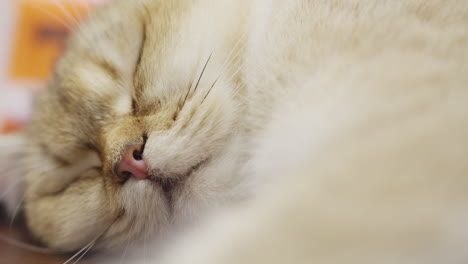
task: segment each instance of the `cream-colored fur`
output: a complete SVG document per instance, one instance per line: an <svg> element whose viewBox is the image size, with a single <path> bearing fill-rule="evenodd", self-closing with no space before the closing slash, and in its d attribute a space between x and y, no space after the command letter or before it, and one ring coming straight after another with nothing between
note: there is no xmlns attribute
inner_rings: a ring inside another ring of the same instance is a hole
<svg viewBox="0 0 468 264"><path fill-rule="evenodd" d="M29 226L34 234L49 246L63 250L78 249L97 237L97 247L111 247L158 234L182 223L195 221L213 208L226 208L218 216L206 219L167 253L149 252L148 259L158 260L162 254L168 263L461 263L468 259L464 249L468 243L467 221L468 125L468 2L460 0L439 1L435 0L388 1L352 0L158 1L119 1L97 12L76 32L49 88L39 97L27 140L30 145L25 208ZM147 139L144 155L151 171L181 182L169 195L158 184L130 179L124 183L111 173L126 144L142 142L144 135ZM189 87L191 92L182 106Z"/></svg>

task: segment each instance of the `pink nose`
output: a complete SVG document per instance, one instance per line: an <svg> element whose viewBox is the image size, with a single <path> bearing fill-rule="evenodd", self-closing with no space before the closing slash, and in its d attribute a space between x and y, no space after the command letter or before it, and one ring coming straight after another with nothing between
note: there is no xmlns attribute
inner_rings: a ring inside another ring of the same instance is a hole
<svg viewBox="0 0 468 264"><path fill-rule="evenodd" d="M134 145L127 148L123 154L122 158L120 162L117 167L118 176L124 178L129 176L130 174L137 179L148 179L148 167L146 162L142 158L142 145Z"/></svg>

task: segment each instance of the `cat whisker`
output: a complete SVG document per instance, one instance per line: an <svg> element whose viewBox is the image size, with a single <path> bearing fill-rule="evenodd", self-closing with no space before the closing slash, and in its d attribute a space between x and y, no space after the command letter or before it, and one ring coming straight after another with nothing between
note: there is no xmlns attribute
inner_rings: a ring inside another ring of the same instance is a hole
<svg viewBox="0 0 468 264"><path fill-rule="evenodd" d="M182 104L178 104L178 106L175 113L173 118L174 120L176 119L178 114L180 111L184 106L188 98L194 82L194 80L192 77L192 81L187 92L183 101ZM194 94L196 90L198 87L200 81L209 62L212 55L212 53L211 53L208 58L200 74L192 94Z"/></svg>
<svg viewBox="0 0 468 264"><path fill-rule="evenodd" d="M239 38L236 42L236 43L231 50L221 68L222 69L223 69L232 63L232 62L240 53L240 52L244 46L245 48L245 42L242 41L244 41L247 34L247 32L244 32ZM236 52L234 55L233 52L236 51Z"/></svg>
<svg viewBox="0 0 468 264"><path fill-rule="evenodd" d="M1 201L11 192L23 181L24 181L24 178L18 178L20 179L16 179L13 183L9 184L9 186L4 190L0 196L0 201ZM0 172L4 175L8 175L13 169L11 169L9 170Z"/></svg>
<svg viewBox="0 0 468 264"><path fill-rule="evenodd" d="M227 79L231 79L235 77L233 76L235 76L240 72L241 68L240 66L236 69L238 70L235 70L230 76L229 75Z"/></svg>
<svg viewBox="0 0 468 264"><path fill-rule="evenodd" d="M46 14L52 18L54 19L61 24L70 31L73 31L74 28L72 27L67 23L68 21L62 19L56 15L45 9L34 3L34 1L31 1L31 7L32 7Z"/></svg>
<svg viewBox="0 0 468 264"><path fill-rule="evenodd" d="M145 233L144 236L144 253L143 251L144 255L144 264L146 264L146 247L147 237L147 233Z"/></svg>
<svg viewBox="0 0 468 264"><path fill-rule="evenodd" d="M247 33L243 33L243 34L236 42L224 61L221 67L220 73L208 90L202 100L200 104L202 104L205 100L219 79L232 61L237 58L240 52L245 45L242 41ZM185 103L187 99L193 85L194 80L193 79L186 94L183 103L178 105L173 119L176 119L178 113ZM200 75L198 79L193 93L195 93L200 81L203 74L211 57L213 52L212 52L208 58ZM232 74L231 77L239 72L239 70Z"/></svg>
<svg viewBox="0 0 468 264"><path fill-rule="evenodd" d="M105 234L112 225L114 222L118 220L120 216L119 216L103 231L91 241L78 251L71 257L66 261L62 264L67 264L78 256L80 257L74 262L74 264L78 262L95 244L98 240L100 238ZM81 255L79 255L83 252L85 252Z"/></svg>
<svg viewBox="0 0 468 264"><path fill-rule="evenodd" d="M65 20L59 17L53 13L41 7L36 3L33 2L35 1L31 1L31 7L36 9L42 12L55 20L71 32L75 31L75 29L77 29L78 24L77 20L73 19L70 22L70 18L71 17L67 16L68 20ZM76 34L74 35L84 43L88 45L92 43L86 36L85 34ZM69 22L73 23L71 26Z"/></svg>
<svg viewBox="0 0 468 264"><path fill-rule="evenodd" d="M130 242L130 238L128 238L127 241L127 243L123 254L121 258L120 264L122 264L126 256L129 246Z"/></svg>
<svg viewBox="0 0 468 264"><path fill-rule="evenodd" d="M245 42L241 42L244 40L246 33L244 33L237 41L226 58L221 67L220 74L221 75L225 70L229 68L229 64L230 66L234 60L239 56L241 51L245 46ZM234 52L235 50L235 54Z"/></svg>
<svg viewBox="0 0 468 264"><path fill-rule="evenodd" d="M126 257L128 249L130 244L131 238L129 237L128 236L126 246L123 254L120 261L120 264L122 264L124 260ZM131 222L129 228L128 227L129 232L132 232L134 230L135 226L135 222ZM124 213L121 213L114 221L114 222L118 220ZM132 241L132 247L134 243L134 241Z"/></svg>
<svg viewBox="0 0 468 264"><path fill-rule="evenodd" d="M215 85L219 79L221 75L220 76L219 75L208 90L201 102L200 104L204 104L203 103L212 90Z"/></svg>
<svg viewBox="0 0 468 264"><path fill-rule="evenodd" d="M176 119L177 115L181 109L185 104L189 94L193 86L195 79L193 78L197 67L196 66L191 75L192 76L191 79L190 85L188 85L188 89L183 101L181 105L180 103L180 99L176 110L176 112L174 116L174 120Z"/></svg>
<svg viewBox="0 0 468 264"><path fill-rule="evenodd" d="M9 231L11 231L12 227L17 215L18 215L19 211L20 208L24 201L25 197L23 196L20 201L19 201L15 207L12 215L10 219L9 226Z"/></svg>
<svg viewBox="0 0 468 264"><path fill-rule="evenodd" d="M174 114L173 120L175 121L177 118L178 114L182 108L185 104L189 94L192 86L193 86L194 81L192 78L192 81L189 86L189 88L181 105L180 101L180 99L178 104L176 110Z"/></svg>
<svg viewBox="0 0 468 264"><path fill-rule="evenodd" d="M88 249L92 247L96 241L101 235L100 235L94 239L83 247L83 248L78 251L71 257L66 261L62 264L67 264L71 261L73 260L83 252L87 253ZM83 255L81 255L78 259L77 261L81 259ZM74 263L76 263L75 261Z"/></svg>
<svg viewBox="0 0 468 264"><path fill-rule="evenodd" d="M195 93L199 85L201 79L210 60L212 55L212 53L211 53L208 58L204 65L204 66L197 81L196 85L192 93L192 94L196 94Z"/></svg>
<svg viewBox="0 0 468 264"><path fill-rule="evenodd" d="M64 7L59 1L55 0L52 1L55 3L55 4L62 12L67 18L70 22L73 22L76 27L79 23L77 19L72 16L70 12L67 12L67 11ZM74 15L76 16L75 12Z"/></svg>
<svg viewBox="0 0 468 264"><path fill-rule="evenodd" d="M16 189L14 188L21 184L24 180L24 178L20 178L18 179L17 179L7 187L5 191L0 195L0 201L4 200L7 195ZM9 232L12 228L12 226L20 209L22 204L23 204L25 198L24 194L19 201L18 201L13 210L12 216L10 217L9 224ZM1 172L5 175L15 170L21 170L17 168L10 168Z"/></svg>
<svg viewBox="0 0 468 264"><path fill-rule="evenodd" d="M109 229L121 216L122 215L120 215L116 217L112 223L97 236L91 241L78 251L71 257L66 261L62 264L67 264L78 256L79 256L77 260L73 263L76 264L81 258L85 257L84 256L96 243Z"/></svg>
<svg viewBox="0 0 468 264"><path fill-rule="evenodd" d="M220 72L218 76L210 87L202 100L200 104L202 104L210 93L217 82L224 72L228 69L230 64L239 56L240 52L245 45L246 44L241 41L244 39L246 33L244 33L237 41L236 43L231 50L223 63L221 67ZM238 70L234 72L234 73L230 75L229 79L233 77L240 71L240 67L238 67Z"/></svg>
<svg viewBox="0 0 468 264"><path fill-rule="evenodd" d="M90 10L91 12L91 7L89 3L87 2L89 1L82 1L82 2L84 5L86 9L86 14L89 14Z"/></svg>
<svg viewBox="0 0 468 264"><path fill-rule="evenodd" d="M88 14L89 10L90 10L89 8L88 1L81 1L76 3L78 4L76 5L71 5L71 11L73 11L69 13L73 13L72 16L75 17L79 25L82 19L82 15L84 14ZM79 9L84 8L85 13L84 13L82 12L84 11Z"/></svg>
<svg viewBox="0 0 468 264"><path fill-rule="evenodd" d="M88 247L83 253L84 254L81 254L78 258L73 264L75 264L79 262L87 253L95 244L95 242L94 242L89 246Z"/></svg>
<svg viewBox="0 0 468 264"><path fill-rule="evenodd" d="M233 99L238 95L239 91L242 86L242 84L235 86L234 88L232 93L231 93L229 98L232 99ZM235 105L236 107L237 108L241 107L242 104L246 102L245 98L240 98L238 97L236 98L240 101Z"/></svg>

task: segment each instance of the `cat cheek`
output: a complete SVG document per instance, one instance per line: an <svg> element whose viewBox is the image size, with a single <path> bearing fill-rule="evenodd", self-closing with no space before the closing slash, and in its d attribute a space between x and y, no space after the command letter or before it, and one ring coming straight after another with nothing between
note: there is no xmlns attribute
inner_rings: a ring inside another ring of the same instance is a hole
<svg viewBox="0 0 468 264"><path fill-rule="evenodd" d="M76 182L59 194L54 196L35 197L34 199L27 196L25 210L28 225L34 236L45 243L50 247L65 251L75 250L80 248L98 235L103 233L112 223L117 215L115 205L109 198L104 190L104 183L101 177L93 172L92 174L84 175L84 178Z"/></svg>

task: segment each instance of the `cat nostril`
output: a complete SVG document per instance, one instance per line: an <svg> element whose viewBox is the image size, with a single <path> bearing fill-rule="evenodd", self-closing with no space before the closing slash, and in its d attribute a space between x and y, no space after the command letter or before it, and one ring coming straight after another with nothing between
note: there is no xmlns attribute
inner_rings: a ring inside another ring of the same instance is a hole
<svg viewBox="0 0 468 264"><path fill-rule="evenodd" d="M133 158L136 160L142 160L142 155L141 151L137 150L134 150L133 153Z"/></svg>
<svg viewBox="0 0 468 264"><path fill-rule="evenodd" d="M120 173L119 177L121 178L122 182L126 182L129 178L133 176L132 173L131 173L127 171L124 171Z"/></svg>

